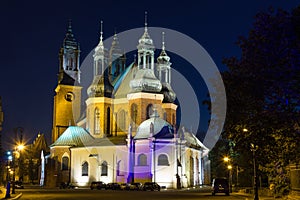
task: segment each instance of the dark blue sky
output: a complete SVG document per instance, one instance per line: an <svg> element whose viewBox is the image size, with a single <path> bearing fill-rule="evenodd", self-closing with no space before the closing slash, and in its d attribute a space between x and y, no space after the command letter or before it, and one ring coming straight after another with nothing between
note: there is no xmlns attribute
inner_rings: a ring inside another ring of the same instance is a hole
<svg viewBox="0 0 300 200"><path fill-rule="evenodd" d="M271 5L275 8L281 8L288 10L299 5L299 1L263 1L259 0L239 1L206 0L194 1L172 1L166 0L154 1L102 1L31 1L1 0L0 5L0 32L1 44L0 53L1 57L0 74L0 93L3 102L4 120L2 142L4 146L11 143L11 139L14 135L13 128L20 126L24 128L24 136L28 141L39 132L45 133L50 139L52 123L52 111L54 91L57 82L58 64L58 53L65 35L67 20L72 18L73 30L75 36L81 47L81 61L98 44L99 34L99 21L104 20L104 36L109 37L113 34L115 29L119 32L134 28L142 27L144 23L144 12L148 10L148 22L149 26L169 28L183 33L194 39L205 48L220 69L225 70L221 63L222 58L239 54L239 50L234 44L239 35L246 35L251 27L254 15L259 11L265 10Z"/></svg>

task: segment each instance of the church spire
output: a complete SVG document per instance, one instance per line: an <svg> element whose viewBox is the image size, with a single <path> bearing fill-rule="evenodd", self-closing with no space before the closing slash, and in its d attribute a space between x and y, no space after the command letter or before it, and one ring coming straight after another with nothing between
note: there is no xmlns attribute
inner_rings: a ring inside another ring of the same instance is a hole
<svg viewBox="0 0 300 200"><path fill-rule="evenodd" d="M171 87L171 65L170 58L167 54L165 50L165 34L166 33L162 32L162 50L158 58L157 59L157 69L159 80L161 81L162 85L162 91L164 95L164 102L174 102L176 95L172 88Z"/></svg>
<svg viewBox="0 0 300 200"><path fill-rule="evenodd" d="M100 26L100 37L98 45L96 46L94 56L93 54L94 60L94 76L93 81L87 90L89 97L111 97L112 95L113 87L110 82L109 78L108 57L108 50L105 48L103 40L103 22L101 19Z"/></svg>
<svg viewBox="0 0 300 200"><path fill-rule="evenodd" d="M166 33L162 32L162 50L165 51L165 34Z"/></svg>
<svg viewBox="0 0 300 200"><path fill-rule="evenodd" d="M95 47L95 52L93 56L94 58L94 76L102 75L103 74L105 69L107 66L108 53L106 48L104 47L103 38L103 22L101 19L100 26L100 39L98 44L96 48Z"/></svg>
<svg viewBox="0 0 300 200"><path fill-rule="evenodd" d="M101 22L100 29L100 43L104 44L103 43L103 22L102 20L101 20L100 24Z"/></svg>
<svg viewBox="0 0 300 200"><path fill-rule="evenodd" d="M62 84L73 85L74 85L75 81L80 82L79 61L80 53L80 49L79 44L76 40L73 33L72 28L72 22L70 18L68 21L66 34L61 48L59 54L59 61L60 59L59 66L60 64L59 70L59 78L58 82Z"/></svg>
<svg viewBox="0 0 300 200"><path fill-rule="evenodd" d="M165 50L165 34L166 33L162 32L162 50L159 57L157 59L157 63L160 64L165 64L165 65L169 66L171 65L170 61L170 57L167 54ZM171 83L168 81L167 81L167 82Z"/></svg>
<svg viewBox="0 0 300 200"><path fill-rule="evenodd" d="M154 70L154 52L155 48L153 42L153 41L150 37L148 31L147 12L145 12L145 24L144 33L140 39L139 38L139 43L137 47L138 51L138 65L139 69L144 69L148 68L149 69Z"/></svg>
<svg viewBox="0 0 300 200"><path fill-rule="evenodd" d="M148 29L147 28L147 11L145 11L145 25L144 23L145 27L145 31L146 33Z"/></svg>
<svg viewBox="0 0 300 200"><path fill-rule="evenodd" d="M160 92L162 86L160 81L155 77L154 72L154 52L155 48L152 40L149 35L147 24L148 26L147 17L147 12L145 12L145 27L144 32L142 36L139 40L139 44L137 45L138 53L138 70L136 75L134 79L130 81L130 87L132 92Z"/></svg>
<svg viewBox="0 0 300 200"><path fill-rule="evenodd" d="M124 71L125 67L126 60L125 53L123 54L122 50L120 46L118 36L115 29L115 35L114 33L113 39L110 50L110 59L109 72L111 81L113 81L118 75Z"/></svg>

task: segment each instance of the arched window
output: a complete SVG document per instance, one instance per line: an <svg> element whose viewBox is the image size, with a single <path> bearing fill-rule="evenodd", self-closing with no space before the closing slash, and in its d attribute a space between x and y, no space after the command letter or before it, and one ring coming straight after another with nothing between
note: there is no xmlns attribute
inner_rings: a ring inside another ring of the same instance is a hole
<svg viewBox="0 0 300 200"><path fill-rule="evenodd" d="M107 163L106 161L103 161L101 165L101 176L107 176L108 172L108 168Z"/></svg>
<svg viewBox="0 0 300 200"><path fill-rule="evenodd" d="M123 110L119 111L118 116L118 126L121 131L125 131L126 129L126 123L125 112L126 111Z"/></svg>
<svg viewBox="0 0 300 200"><path fill-rule="evenodd" d="M110 135L110 107L108 107L107 110L107 121L106 119L107 122L106 135Z"/></svg>
<svg viewBox="0 0 300 200"><path fill-rule="evenodd" d="M133 124L133 128L135 128L137 122L137 118L138 106L136 104L132 104L131 107L131 119L133 123L132 126Z"/></svg>
<svg viewBox="0 0 300 200"><path fill-rule="evenodd" d="M153 113L153 105L151 104L150 103L147 107L146 114L147 112L146 117L146 119L149 119Z"/></svg>
<svg viewBox="0 0 300 200"><path fill-rule="evenodd" d="M62 164L61 169L64 170L68 170L69 166L69 157L65 156L63 156L62 159Z"/></svg>
<svg viewBox="0 0 300 200"><path fill-rule="evenodd" d="M138 157L138 162L137 162L139 166L146 166L147 164L147 156L144 154L140 154Z"/></svg>
<svg viewBox="0 0 300 200"><path fill-rule="evenodd" d="M82 176L88 176L88 166L89 168L88 162L85 161L82 165Z"/></svg>
<svg viewBox="0 0 300 200"><path fill-rule="evenodd" d="M160 154L158 157L158 165L161 166L169 166L168 158L167 155L164 154Z"/></svg>
<svg viewBox="0 0 300 200"><path fill-rule="evenodd" d="M100 134L100 112L98 108L96 108L94 112L94 134L96 135Z"/></svg>

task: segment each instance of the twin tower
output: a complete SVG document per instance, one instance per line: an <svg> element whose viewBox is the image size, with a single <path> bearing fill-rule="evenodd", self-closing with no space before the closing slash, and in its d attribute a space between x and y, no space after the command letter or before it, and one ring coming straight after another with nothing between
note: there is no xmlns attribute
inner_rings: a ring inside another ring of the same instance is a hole
<svg viewBox="0 0 300 200"><path fill-rule="evenodd" d="M114 35L111 47L109 51L104 46L103 40L102 21L101 24L100 41L94 50L93 59L93 81L87 89L88 98L82 104L81 95L82 88L80 85L80 48L79 44L75 39L72 30L71 23L69 22L66 35L59 53L59 66L58 83L55 90L53 114L52 142L55 142L62 133L70 126L79 126L85 128L93 137L100 138L106 137L117 138L125 138L130 124L132 128L132 134L134 135L138 126L144 121L153 116L154 112L172 125L176 125L176 112L177 106L174 102L176 98L176 95L171 87L171 65L170 58L165 51L164 32L163 36L161 53L157 58L157 62L155 62L154 54L155 48L152 40L148 32L147 22L145 22L144 33L138 41L137 49L138 57L133 63L126 65L126 55L121 50L118 39L117 34Z"/></svg>

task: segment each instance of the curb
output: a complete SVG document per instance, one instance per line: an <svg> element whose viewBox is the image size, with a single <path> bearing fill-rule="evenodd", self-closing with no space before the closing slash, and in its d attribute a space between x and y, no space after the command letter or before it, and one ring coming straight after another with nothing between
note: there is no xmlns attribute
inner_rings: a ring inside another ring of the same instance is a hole
<svg viewBox="0 0 300 200"><path fill-rule="evenodd" d="M22 193L19 193L18 195L12 198L9 199L19 199L22 195Z"/></svg>
<svg viewBox="0 0 300 200"><path fill-rule="evenodd" d="M5 197L1 199L5 199L12 200L19 199L22 195L22 193L20 193L14 197L6 198Z"/></svg>

